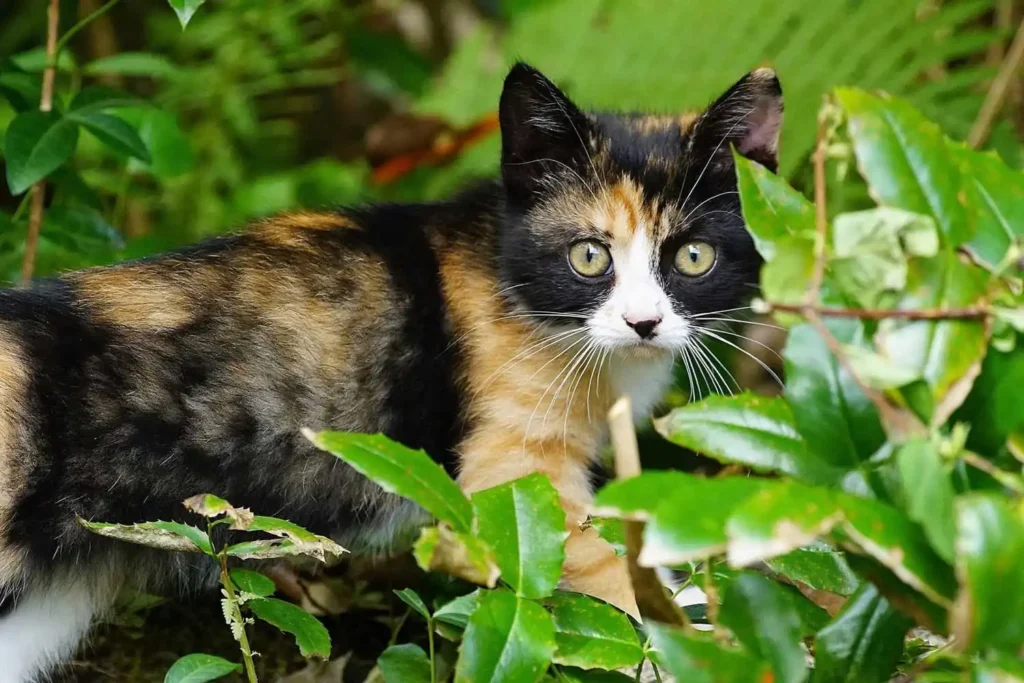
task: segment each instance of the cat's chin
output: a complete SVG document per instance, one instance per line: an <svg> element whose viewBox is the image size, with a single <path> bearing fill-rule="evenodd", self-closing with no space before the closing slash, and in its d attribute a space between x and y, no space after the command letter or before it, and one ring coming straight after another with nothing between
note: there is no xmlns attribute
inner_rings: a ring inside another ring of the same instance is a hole
<svg viewBox="0 0 1024 683"><path fill-rule="evenodd" d="M638 342L633 344L626 344L616 347L616 353L625 358L642 361L647 360L654 361L658 361L672 355L672 350L656 344L648 342Z"/></svg>

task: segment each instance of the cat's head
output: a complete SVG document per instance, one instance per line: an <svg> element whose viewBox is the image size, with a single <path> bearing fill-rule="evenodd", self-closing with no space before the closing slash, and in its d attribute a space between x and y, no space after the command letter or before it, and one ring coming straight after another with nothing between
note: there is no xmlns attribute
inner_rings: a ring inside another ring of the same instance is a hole
<svg viewBox="0 0 1024 683"><path fill-rule="evenodd" d="M524 64L516 64L507 77L501 99L502 175L508 198L508 222L502 229L500 255L502 285L521 311L554 328L582 327L590 339L602 348L642 355L680 350L711 319L739 306L754 290L761 261L743 223L731 149L775 170L783 106L780 84L772 69L757 69L743 78L699 115L660 116L584 113L544 75Z"/></svg>

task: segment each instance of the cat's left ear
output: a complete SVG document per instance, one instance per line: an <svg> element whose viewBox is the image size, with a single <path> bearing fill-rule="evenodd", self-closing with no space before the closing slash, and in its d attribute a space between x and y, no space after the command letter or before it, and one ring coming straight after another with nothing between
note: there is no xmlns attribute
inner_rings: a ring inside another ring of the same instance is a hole
<svg viewBox="0 0 1024 683"><path fill-rule="evenodd" d="M541 73L527 64L517 63L506 77L499 107L499 116L502 138L502 174L506 190L515 198L527 200L543 190L546 181L565 172L567 168L581 178L589 174L592 138L591 123L569 98Z"/></svg>
<svg viewBox="0 0 1024 683"><path fill-rule="evenodd" d="M713 156L723 150L728 153L730 145L734 146L740 154L765 166L773 171L777 171L779 139L783 117L783 97L780 83L774 70L770 68L761 68L747 74L730 88L703 113L695 123L691 135L691 153L702 158Z"/></svg>

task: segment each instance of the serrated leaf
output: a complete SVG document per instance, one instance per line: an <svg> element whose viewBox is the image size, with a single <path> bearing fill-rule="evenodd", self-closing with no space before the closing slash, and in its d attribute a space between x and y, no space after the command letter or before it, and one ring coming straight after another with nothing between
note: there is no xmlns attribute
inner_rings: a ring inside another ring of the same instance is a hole
<svg viewBox="0 0 1024 683"><path fill-rule="evenodd" d="M551 615L540 604L519 598L508 590L496 590L483 593L478 607L471 617L460 648L455 674L455 683L475 683L486 681L493 683L533 683L541 678L552 660L556 649L555 630Z"/></svg>
<svg viewBox="0 0 1024 683"><path fill-rule="evenodd" d="M212 494L199 494L186 499L183 503L186 509L192 512L208 518L214 518L224 515L232 522L230 528L236 530L247 530L253 522L255 516L248 508L236 508L225 500Z"/></svg>
<svg viewBox="0 0 1024 683"><path fill-rule="evenodd" d="M910 518L922 525L931 545L942 558L951 564L954 560L954 539L955 535L954 508L955 491L950 476L944 469L941 456L930 442L918 440L903 444L896 454L896 463L899 471L906 511Z"/></svg>
<svg viewBox="0 0 1024 683"><path fill-rule="evenodd" d="M772 680L772 673L767 662L761 661L742 650L725 647L706 637L688 634L678 629L651 622L644 626L650 636L653 648L652 657L659 665L685 683L762 683Z"/></svg>
<svg viewBox="0 0 1024 683"><path fill-rule="evenodd" d="M782 398L771 398L745 393L733 396L712 396L700 402L677 408L664 417L655 421L655 428L670 441L726 463L742 464L760 472L779 472L812 482L823 483L836 482L843 474L811 453L795 426L792 411Z"/></svg>
<svg viewBox="0 0 1024 683"><path fill-rule="evenodd" d="M324 563L327 555L339 556L348 551L329 538L315 534L292 522L268 516L254 515L248 522L246 530L250 532L262 532L287 540L287 545L282 542L252 542L248 544L239 544L229 547L228 554L242 557L241 546L248 552L261 547L268 549L272 547L287 550L286 555L309 555ZM238 512L242 511L249 512L243 508L238 508Z"/></svg>
<svg viewBox="0 0 1024 683"><path fill-rule="evenodd" d="M168 0L169 4L176 14L183 29L185 29L199 7L205 3L205 0Z"/></svg>
<svg viewBox="0 0 1024 683"><path fill-rule="evenodd" d="M73 155L80 131L77 123L63 117L57 112L28 111L15 117L7 127L4 144L4 152L6 159L8 185L13 196L21 194L36 182L44 178L65 163Z"/></svg>
<svg viewBox="0 0 1024 683"><path fill-rule="evenodd" d="M317 619L294 604L273 598L260 598L246 603L246 607L256 616L284 632L294 636L302 656L326 658L330 656L331 644L330 637L326 629Z"/></svg>
<svg viewBox="0 0 1024 683"><path fill-rule="evenodd" d="M211 555L215 555L208 536L204 531L182 523L157 521L126 525L96 522L91 522L78 518L79 524L90 531L99 535L132 543L165 550L191 552L201 552Z"/></svg>
<svg viewBox="0 0 1024 683"><path fill-rule="evenodd" d="M522 597L535 599L550 596L560 580L565 556L564 545L567 534L564 512L560 505L558 493L543 474L533 474L496 487L474 493L471 499L476 521L476 535L492 548L503 579Z"/></svg>
<svg viewBox="0 0 1024 683"><path fill-rule="evenodd" d="M114 74L124 76L172 77L179 75L180 69L163 55L147 52L134 52L126 51L91 61L83 67L83 72L89 76Z"/></svg>
<svg viewBox="0 0 1024 683"><path fill-rule="evenodd" d="M884 205L931 216L936 220L947 247L956 247L972 238L966 211L959 197L962 182L960 170L948 150L940 129L904 100L886 95L877 95L854 89L841 88L836 90L836 96L848 115L849 127L859 167L875 198Z"/></svg>
<svg viewBox="0 0 1024 683"><path fill-rule="evenodd" d="M385 683L428 683L432 680L429 657L417 644L401 644L388 647L380 656L377 663Z"/></svg>
<svg viewBox="0 0 1024 683"><path fill-rule="evenodd" d="M69 112L67 118L77 122L102 142L112 149L124 155L137 158L146 163L150 162L151 158L145 144L134 129L123 120L113 115L95 111Z"/></svg>
<svg viewBox="0 0 1024 683"><path fill-rule="evenodd" d="M744 573L732 581L725 589L719 613L719 621L733 632L739 641L758 658L769 663L776 675L776 680L785 683L796 683L806 678L807 670L801 643L801 623L800 616L780 585L761 575L749 573Z"/></svg>
<svg viewBox="0 0 1024 683"><path fill-rule="evenodd" d="M1024 645L1024 564L1024 527L1019 506L1015 509L1010 502L994 495L972 494L957 500L957 516L956 565L961 587L951 621L953 633L961 645L969 651L982 648L993 648L1015 653Z"/></svg>
<svg viewBox="0 0 1024 683"><path fill-rule="evenodd" d="M849 600L837 617L817 634L814 647L815 665L812 683L859 683L863 681L886 681L892 678L903 651L904 636L913 623L910 619L893 609L872 584L864 584Z"/></svg>
<svg viewBox="0 0 1024 683"><path fill-rule="evenodd" d="M777 255L777 241L796 235L814 236L816 230L814 207L804 196L789 186L785 180L754 161L734 152L738 185L746 226L754 241L758 251L766 261L770 261Z"/></svg>
<svg viewBox="0 0 1024 683"><path fill-rule="evenodd" d="M431 616L429 610L424 602L417 592L409 587L404 589L393 591L403 602L422 616L425 620L430 620Z"/></svg>
<svg viewBox="0 0 1024 683"><path fill-rule="evenodd" d="M622 612L608 604L582 594L559 592L547 599L555 627L555 638L557 649L553 660L556 664L575 666L587 669L605 669L610 670L638 665L643 655L643 649L629 618Z"/></svg>
<svg viewBox="0 0 1024 683"><path fill-rule="evenodd" d="M875 407L863 393L848 372L841 366L812 325L802 324L790 329L783 353L786 375L784 395L792 410L796 427L814 453L831 464L843 468L855 468L877 450L886 439ZM827 322L829 329L839 342L849 344L863 337L863 324L856 320L835 320Z"/></svg>
<svg viewBox="0 0 1024 683"><path fill-rule="evenodd" d="M226 660L220 657L206 654L189 654L177 660L168 671L164 679L164 683L204 683L218 679L233 673L241 671L241 665Z"/></svg>
<svg viewBox="0 0 1024 683"><path fill-rule="evenodd" d="M415 544L413 552L419 566L426 571L441 572L490 588L494 586L501 573L496 561L494 551L483 541L471 535L453 531L445 526L424 528Z"/></svg>
<svg viewBox="0 0 1024 683"><path fill-rule="evenodd" d="M275 592L276 587L273 581L268 577L256 571L242 568L236 568L231 570L230 577L235 586L244 592L261 597L269 597Z"/></svg>
<svg viewBox="0 0 1024 683"><path fill-rule="evenodd" d="M337 432L322 432L317 434L305 430L306 437L318 447L341 459L388 491L409 499L418 504L439 520L449 523L456 531L467 532L471 530L473 521L473 510L470 502L446 472L423 451L410 449L380 434L375 435Z"/></svg>

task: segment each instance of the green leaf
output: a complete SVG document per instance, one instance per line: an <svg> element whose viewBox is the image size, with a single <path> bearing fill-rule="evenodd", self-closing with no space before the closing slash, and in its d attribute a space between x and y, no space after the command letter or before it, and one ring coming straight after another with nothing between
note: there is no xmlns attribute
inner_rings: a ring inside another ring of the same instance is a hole
<svg viewBox="0 0 1024 683"><path fill-rule="evenodd" d="M467 626L470 615L477 609L481 592L478 588L471 593L457 597L436 610L434 617L434 621L444 623L462 630Z"/></svg>
<svg viewBox="0 0 1024 683"><path fill-rule="evenodd" d="M961 178L960 170L948 151L945 139L937 125L930 122L906 101L885 95L876 95L853 89L839 88L835 94L849 117L849 128L861 172L867 181L874 197L883 205L931 216L936 220L947 247L956 247L972 238L966 211L960 200Z"/></svg>
<svg viewBox="0 0 1024 683"><path fill-rule="evenodd" d="M591 671L583 670L571 667L560 667L559 672L561 678L555 679L562 683L633 683L635 679L620 672L608 671Z"/></svg>
<svg viewBox="0 0 1024 683"><path fill-rule="evenodd" d="M626 530L622 519L602 517L590 519L590 525L597 530L599 536L611 546L617 556L622 557L626 556L627 552L626 543Z"/></svg>
<svg viewBox="0 0 1024 683"><path fill-rule="evenodd" d="M889 319L880 323L876 341L879 351L889 358L898 359L906 369L915 371L926 381L931 391L934 408L930 421L935 425L942 424L966 397L977 374L986 351L987 335L984 323L976 320L901 321ZM932 259L919 259L911 264L908 290L900 303L901 308L929 309L960 308L977 304L985 294L986 273L980 269L960 262L955 253L949 252Z"/></svg>
<svg viewBox="0 0 1024 683"><path fill-rule="evenodd" d="M727 539L725 529L727 520L736 508L767 484L762 479L737 477L710 479L683 474L679 486L659 504L652 518L644 528L644 542L638 561L643 566L672 566L718 554L726 549Z"/></svg>
<svg viewBox="0 0 1024 683"><path fill-rule="evenodd" d="M763 266L760 275L760 279L763 295L769 302L794 305L804 301L814 269L814 238L801 235L781 238L776 242L774 258Z"/></svg>
<svg viewBox="0 0 1024 683"><path fill-rule="evenodd" d="M180 74L180 69L163 55L147 52L121 52L110 56L97 59L84 66L83 70L85 74L93 76L100 75L143 76L160 78L173 77Z"/></svg>
<svg viewBox="0 0 1024 683"><path fill-rule="evenodd" d="M205 654L189 654L177 660L168 671L164 679L164 683L204 683L218 679L241 670L241 665L226 660L216 656Z"/></svg>
<svg viewBox="0 0 1024 683"><path fill-rule="evenodd" d="M41 89L39 76L15 70L9 71L0 71L0 95L6 96L17 113L32 109L38 109Z"/></svg>
<svg viewBox="0 0 1024 683"><path fill-rule="evenodd" d="M874 585L893 607L912 618L914 622L936 634L949 634L947 609L930 600L908 585L893 572L873 558L851 552L846 558L849 565L857 574Z"/></svg>
<svg viewBox="0 0 1024 683"><path fill-rule="evenodd" d="M439 520L449 523L456 531L467 532L471 530L473 521L473 509L470 502L446 472L423 451L410 449L379 434L375 435L335 432L322 432L318 434L303 432L317 447L329 452L341 459L388 491L409 499L418 504Z"/></svg>
<svg viewBox="0 0 1024 683"><path fill-rule="evenodd" d="M864 681L886 681L892 678L903 651L904 636L914 622L902 614L894 610L873 585L865 583L849 600L835 619L817 634L814 650L816 665L812 679L813 683L860 683Z"/></svg>
<svg viewBox="0 0 1024 683"><path fill-rule="evenodd" d="M777 253L777 241L796 235L812 236L816 233L815 212L813 205L782 178L771 172L763 166L742 156L734 151L734 158L743 213L748 231L751 235L758 251L766 261L771 261Z"/></svg>
<svg viewBox="0 0 1024 683"><path fill-rule="evenodd" d="M402 644L388 647L380 656L377 663L385 683L430 683L431 679L430 661L426 653L416 644Z"/></svg>
<svg viewBox="0 0 1024 683"><path fill-rule="evenodd" d="M246 508L236 508L227 501L213 494L198 494L183 501L184 507L189 511L212 520L223 515L231 522L231 529L238 530L246 530L250 528L255 518L251 511Z"/></svg>
<svg viewBox="0 0 1024 683"><path fill-rule="evenodd" d="M161 178L167 179L179 176L192 168L195 161L190 140L182 131L174 115L169 112L152 108L119 109L119 116L135 126L151 157L150 165L133 159L129 163L129 170L146 170Z"/></svg>
<svg viewBox="0 0 1024 683"><path fill-rule="evenodd" d="M832 235L834 257L829 263L832 279L842 292L865 308L875 308L879 306L883 293L899 291L905 288L908 268L907 258L911 256L935 257L939 247L939 239L934 221L931 217L886 207L844 214L835 217Z"/></svg>
<svg viewBox="0 0 1024 683"><path fill-rule="evenodd" d="M542 598L552 594L559 581L565 556L564 543L567 536L565 514L560 505L558 494L545 475L534 474L472 495L472 500L477 526L476 535L492 547L503 578L521 598Z"/></svg>
<svg viewBox="0 0 1024 683"><path fill-rule="evenodd" d="M455 674L455 683L475 683L486 681L493 683L533 683L541 678L551 662L556 649L555 630L551 615L539 604L520 598L507 590L493 590L482 595L479 606L470 618L461 646Z"/></svg>
<svg viewBox="0 0 1024 683"><path fill-rule="evenodd" d="M922 525L931 545L942 558L951 564L954 560L954 539L955 535L954 506L955 491L950 477L943 467L942 457L930 442L918 440L903 444L896 454L896 463L899 471L906 511L910 518Z"/></svg>
<svg viewBox="0 0 1024 683"><path fill-rule="evenodd" d="M229 556L234 556L244 559L269 559L279 557L306 555L324 562L327 555L339 556L348 551L330 539L312 533L298 525L288 521L266 516L253 516L245 508L231 509L252 516L244 521L246 531L266 533L278 537L277 539L251 541L234 544L228 547L226 551ZM217 500L222 500L214 496L203 496ZM215 503L211 509L218 509Z"/></svg>
<svg viewBox="0 0 1024 683"><path fill-rule="evenodd" d="M96 522L89 522L79 518L78 522L86 529L99 535L132 543L165 550L191 552L201 552L215 556L207 533L196 528L182 523L158 521L126 525Z"/></svg>
<svg viewBox="0 0 1024 683"><path fill-rule="evenodd" d="M1018 400L1020 389L1024 384L1024 353L1019 352L1001 353L990 351L983 361L981 372L965 402L953 416L954 420L968 422L971 426L967 444L971 449L983 453L995 453L1005 444L1011 433L1024 426L1024 401Z"/></svg>
<svg viewBox="0 0 1024 683"><path fill-rule="evenodd" d="M670 470L643 471L639 476L610 482L597 492L591 507L593 516L614 517L637 521L647 521L655 509L669 496L680 488L691 484L692 475Z"/></svg>
<svg viewBox="0 0 1024 683"><path fill-rule="evenodd" d="M67 118L80 124L102 142L114 150L124 155L134 157L146 163L150 162L151 158L145 145L135 130L121 119L115 116L101 112L87 111L82 113L74 112L69 112Z"/></svg>
<svg viewBox="0 0 1024 683"><path fill-rule="evenodd" d="M857 377L866 385L873 388L883 390L895 389L906 386L921 379L920 371L914 368L908 368L901 361L888 358L883 355L856 345L844 345L842 349L845 356Z"/></svg>
<svg viewBox="0 0 1024 683"><path fill-rule="evenodd" d="M971 683L1024 683L1024 664L1019 657L1004 655L988 656L985 661L974 664L973 669Z"/></svg>
<svg viewBox="0 0 1024 683"><path fill-rule="evenodd" d="M13 195L21 194L36 182L44 178L65 163L73 155L78 138L78 124L54 112L28 111L15 117L7 127L4 146L6 158L8 185Z"/></svg>
<svg viewBox="0 0 1024 683"><path fill-rule="evenodd" d="M772 673L767 662L761 661L742 650L727 648L708 638L688 634L678 629L651 622L644 625L651 638L653 649L652 656L659 665L686 683L761 683L772 680Z"/></svg>
<svg viewBox="0 0 1024 683"><path fill-rule="evenodd" d="M168 0L169 4L176 14L183 29L187 26L193 16L200 6L204 4L206 0Z"/></svg>
<svg viewBox="0 0 1024 683"><path fill-rule="evenodd" d="M785 554L771 558L766 561L771 570L791 580L805 585L816 590L829 592L843 596L850 596L858 587L860 580L848 565L841 552L819 541Z"/></svg>
<svg viewBox="0 0 1024 683"><path fill-rule="evenodd" d="M274 582L266 576L256 571L242 568L236 568L231 570L230 575L232 581L241 591L264 598L273 595L276 589Z"/></svg>
<svg viewBox="0 0 1024 683"><path fill-rule="evenodd" d="M576 666L588 669L598 668L611 670L637 665L644 654L636 633L628 617L621 611L603 602L582 594L558 592L547 600L555 626L555 639L557 648L553 661L558 664Z"/></svg>
<svg viewBox="0 0 1024 683"><path fill-rule="evenodd" d="M441 572L490 588L495 585L501 572L496 560L494 551L487 543L476 537L451 530L445 526L423 528L413 550L418 565L426 571Z"/></svg>
<svg viewBox="0 0 1024 683"><path fill-rule="evenodd" d="M281 630L294 636L302 656L326 658L330 657L331 643L329 633L320 621L294 604L273 598L261 598L248 601L245 606L257 617Z"/></svg>
<svg viewBox="0 0 1024 683"><path fill-rule="evenodd" d="M1001 262L1014 242L1019 242L1024 236L1024 173L1010 169L995 152L977 152L962 144L950 142L949 147L961 170L966 198L966 210L972 226L973 236L968 246L980 261L993 268Z"/></svg>
<svg viewBox="0 0 1024 683"><path fill-rule="evenodd" d="M779 585L762 575L750 573L743 573L729 584L725 590L719 614L719 621L731 630L742 644L761 659L769 662L776 675L776 680L782 683L795 683L804 679L808 673L801 644L801 619L792 602Z"/></svg>
<svg viewBox="0 0 1024 683"><path fill-rule="evenodd" d="M876 409L846 370L838 362L818 333L811 325L801 324L790 329L784 352L786 381L784 393L787 402L791 407L796 426L812 452L836 467L851 468L859 465L878 449L886 439ZM856 320L834 320L827 323L830 330L839 342L849 344L863 337L863 324Z"/></svg>
<svg viewBox="0 0 1024 683"><path fill-rule="evenodd" d="M103 86L89 86L80 91L71 102L68 109L68 113L75 113L79 115L104 112L127 107L143 107L146 103L134 96L119 90Z"/></svg>
<svg viewBox="0 0 1024 683"><path fill-rule="evenodd" d="M723 462L741 464L760 472L780 472L813 482L835 482L842 474L810 452L805 441L796 430L792 413L788 405L780 398L767 398L748 393L732 396L712 396L700 402L677 408L664 417L655 421L655 426L662 435L673 442Z"/></svg>
<svg viewBox="0 0 1024 683"><path fill-rule="evenodd" d="M957 516L956 565L962 588L953 613L952 630L961 646L970 650L985 648L1001 649L1007 652L1017 652L1024 644L1024 562L1024 528L1019 505L1015 508L1010 502L993 495L972 494L957 500Z"/></svg>
<svg viewBox="0 0 1024 683"><path fill-rule="evenodd" d="M429 610L424 602L417 592L409 587L404 589L393 591L403 602L422 616L425 620L430 620L431 616Z"/></svg>

